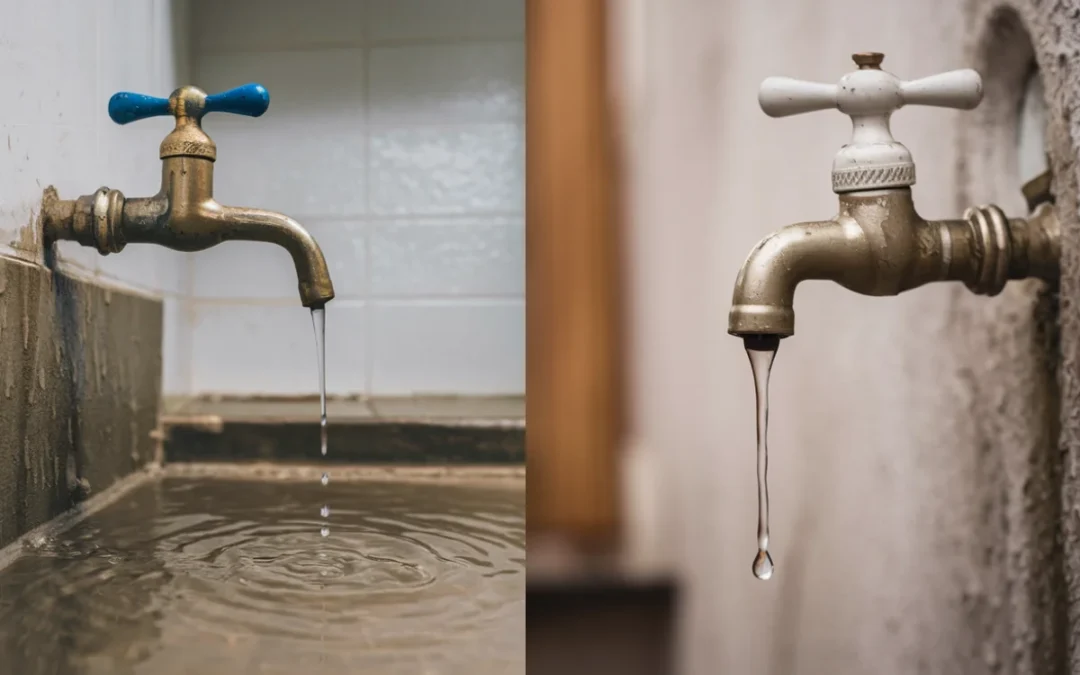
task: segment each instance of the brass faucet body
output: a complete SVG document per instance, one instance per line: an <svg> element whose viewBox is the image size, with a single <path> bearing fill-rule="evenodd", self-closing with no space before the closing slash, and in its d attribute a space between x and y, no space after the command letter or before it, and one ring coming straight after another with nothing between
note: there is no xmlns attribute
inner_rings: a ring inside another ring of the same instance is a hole
<svg viewBox="0 0 1080 675"><path fill-rule="evenodd" d="M1009 279L1035 277L1051 281L1059 278L1060 228L1052 203L1041 203L1028 219L1008 219L997 206L970 207L960 220L925 221L915 210L909 187L839 194L839 214L831 221L798 223L784 228L763 239L751 252L737 276L729 319L729 333L738 336L772 335L783 337L794 335L794 293L799 283L806 280L830 280L863 295L890 296L936 281L960 281L977 294L996 295Z"/></svg>
<svg viewBox="0 0 1080 675"><path fill-rule="evenodd" d="M285 215L260 209L224 206L215 201L213 194L213 169L217 148L200 126L207 94L194 87L182 87L169 98L170 111L176 118L176 126L161 144L162 178L160 192L149 198L125 198L121 192L104 187L91 194L72 200L61 200L50 187L43 198L42 219L46 241L71 240L96 248L102 254L117 253L130 243L150 243L185 252L204 250L225 241L256 241L277 244L290 252L296 271L301 302L307 307L321 307L335 296L326 261L318 244L302 226Z"/></svg>

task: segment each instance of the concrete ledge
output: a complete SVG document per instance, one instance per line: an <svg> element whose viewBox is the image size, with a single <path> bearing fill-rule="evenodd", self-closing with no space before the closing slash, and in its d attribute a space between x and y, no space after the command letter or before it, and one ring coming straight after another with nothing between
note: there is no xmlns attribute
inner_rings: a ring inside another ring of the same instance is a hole
<svg viewBox="0 0 1080 675"><path fill-rule="evenodd" d="M447 466L349 466L334 467L332 479L335 483L356 482L433 483L437 484L472 485L525 489L525 467L521 465L497 466L473 465ZM287 481L313 482L319 479L324 467L310 464L296 465L284 463L232 463L224 462L202 463L179 462L166 465L162 473L168 477L195 478L210 480Z"/></svg>
<svg viewBox="0 0 1080 675"><path fill-rule="evenodd" d="M259 461L264 462L329 462L335 464L414 465L475 464L508 465L524 463L524 400L519 397L477 398L434 397L430 398L364 399L333 399L328 402L328 455L324 460L319 453L319 404L316 398L205 398L168 400L162 421L165 462Z"/></svg>

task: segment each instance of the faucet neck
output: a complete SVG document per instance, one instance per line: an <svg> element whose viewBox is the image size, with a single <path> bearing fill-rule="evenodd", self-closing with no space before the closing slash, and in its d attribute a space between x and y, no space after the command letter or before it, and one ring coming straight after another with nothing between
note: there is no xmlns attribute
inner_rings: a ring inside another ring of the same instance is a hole
<svg viewBox="0 0 1080 675"><path fill-rule="evenodd" d="M889 227L900 225L911 225L922 221L915 208L911 188L872 190L839 194L839 217L849 217L860 223L880 223Z"/></svg>
<svg viewBox="0 0 1080 675"><path fill-rule="evenodd" d="M189 117L177 117L175 128L169 133L160 145L160 158L164 160L176 157L188 157L199 158L212 162L216 159L216 145L202 129L198 119Z"/></svg>
<svg viewBox="0 0 1080 675"><path fill-rule="evenodd" d="M172 209L182 209L200 206L213 200L213 174L214 164L213 160L203 157L188 155L177 155L162 159L162 190L167 196Z"/></svg>
<svg viewBox="0 0 1080 675"><path fill-rule="evenodd" d="M177 89L169 98L169 109L175 117L175 127L164 140L160 147L160 159L183 156L203 158L212 161L216 160L216 145L201 128L201 120L206 111L207 94L199 89L190 85Z"/></svg>

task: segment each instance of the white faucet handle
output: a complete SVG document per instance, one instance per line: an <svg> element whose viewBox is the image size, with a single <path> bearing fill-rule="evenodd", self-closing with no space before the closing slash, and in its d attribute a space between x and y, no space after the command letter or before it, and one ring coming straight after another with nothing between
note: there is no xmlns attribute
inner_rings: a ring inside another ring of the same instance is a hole
<svg viewBox="0 0 1080 675"><path fill-rule="evenodd" d="M761 109L771 117L782 117L831 108L836 108L838 104L838 86L812 82L783 77L768 77L761 85L758 98Z"/></svg>
<svg viewBox="0 0 1080 675"><path fill-rule="evenodd" d="M961 69L947 72L915 80L900 83L900 90L904 105L921 105L951 108L966 110L974 109L981 101L983 93L981 77L977 72L971 69Z"/></svg>
<svg viewBox="0 0 1080 675"><path fill-rule="evenodd" d="M869 51L852 56L859 69L844 75L836 86L778 77L767 78L761 85L758 98L762 110L771 117L781 117L830 108L835 108L852 118L853 130L851 142L841 148L834 160L832 179L834 191L838 193L908 187L915 183L915 165L907 148L893 138L889 126L890 114L906 105L924 105L965 109L975 108L982 99L982 83L978 72L969 69L957 70L906 82L879 68L885 55Z"/></svg>

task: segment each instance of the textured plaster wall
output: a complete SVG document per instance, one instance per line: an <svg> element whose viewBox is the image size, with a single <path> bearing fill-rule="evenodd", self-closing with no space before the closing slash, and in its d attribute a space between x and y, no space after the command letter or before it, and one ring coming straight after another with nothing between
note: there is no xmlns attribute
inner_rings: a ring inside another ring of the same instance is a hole
<svg viewBox="0 0 1080 675"><path fill-rule="evenodd" d="M1076 158L1080 157L1080 2L1018 2L1010 15L991 2L792 0L769 2L646 1L625 3L615 22L623 68L618 93L624 115L630 173L633 411L631 480L637 555L676 569L687 582L681 650L684 673L1062 673L1080 670L1080 490L1075 490L1080 431L1076 295L1079 291ZM996 202L1012 214L1023 214L1017 116L1030 67L1037 62L1047 87L1049 149L1064 227L1062 296L1036 282L1013 283L999 298L974 297L963 288L940 285L893 298L863 298L828 283L807 283L796 296L797 334L783 343L774 368L770 467L775 577L765 584L751 577L755 521L753 392L742 345L725 334L731 283L754 242L783 224L832 216L836 199L829 189L830 158L850 136L850 121L831 110L774 121L757 109L756 86L769 74L832 82L851 69L851 52L883 50L886 69L907 80L968 65L983 71L987 90L983 107L972 113L925 108L903 109L893 117L893 131L912 151L918 166L915 205L927 218L958 217L969 203Z"/></svg>

